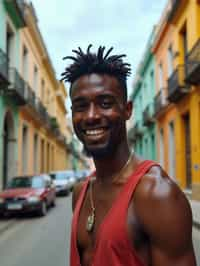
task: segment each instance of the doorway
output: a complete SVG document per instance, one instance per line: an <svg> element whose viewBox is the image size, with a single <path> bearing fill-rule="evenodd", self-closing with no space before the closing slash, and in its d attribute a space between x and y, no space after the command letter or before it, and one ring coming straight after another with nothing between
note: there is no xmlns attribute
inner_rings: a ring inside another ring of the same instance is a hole
<svg viewBox="0 0 200 266"><path fill-rule="evenodd" d="M185 160L186 164L185 168L186 176L186 187L187 189L191 189L192 183L192 179L191 166L192 168L191 159L191 148L190 125L190 118L189 114L187 114L183 116L185 136Z"/></svg>
<svg viewBox="0 0 200 266"><path fill-rule="evenodd" d="M14 123L12 115L10 112L7 112L4 119L3 130L3 174L2 187L5 188L8 181L12 176L14 173L14 151L15 147L14 130Z"/></svg>

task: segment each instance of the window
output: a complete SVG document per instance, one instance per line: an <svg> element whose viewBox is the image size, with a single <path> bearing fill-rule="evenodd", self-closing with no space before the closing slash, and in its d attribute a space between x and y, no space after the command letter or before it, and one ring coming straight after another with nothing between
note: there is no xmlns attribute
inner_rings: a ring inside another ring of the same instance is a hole
<svg viewBox="0 0 200 266"><path fill-rule="evenodd" d="M33 88L37 96L38 90L38 70L37 66L34 66L33 82Z"/></svg>
<svg viewBox="0 0 200 266"><path fill-rule="evenodd" d="M171 44L168 49L168 77L170 77L173 71L173 52Z"/></svg>
<svg viewBox="0 0 200 266"><path fill-rule="evenodd" d="M23 77L25 81L28 81L28 51L26 47L24 45L23 47L22 62L22 71Z"/></svg>
<svg viewBox="0 0 200 266"><path fill-rule="evenodd" d="M153 97L152 92L154 93L154 71L152 70L150 74L150 95L152 98L152 95Z"/></svg>
<svg viewBox="0 0 200 266"><path fill-rule="evenodd" d="M169 155L169 174L171 178L175 178L175 142L174 129L174 125L173 121L169 123L169 152L168 157Z"/></svg>
<svg viewBox="0 0 200 266"><path fill-rule="evenodd" d="M38 171L38 136L36 133L34 136L34 173L37 173Z"/></svg>
<svg viewBox="0 0 200 266"><path fill-rule="evenodd" d="M6 44L6 51L8 56L9 62L8 60L9 66L10 67L14 67L15 65L15 58L16 60L15 53L15 36L10 27L8 25L7 29Z"/></svg>
<svg viewBox="0 0 200 266"><path fill-rule="evenodd" d="M159 88L161 92L161 99L163 106L165 103L165 97L164 93L163 78L163 67L161 63L159 66Z"/></svg>
<svg viewBox="0 0 200 266"><path fill-rule="evenodd" d="M160 159L159 157L160 161L160 165L164 167L164 134L163 129L160 129Z"/></svg>
<svg viewBox="0 0 200 266"><path fill-rule="evenodd" d="M42 78L41 85L41 100L44 101L45 97L45 82Z"/></svg>
<svg viewBox="0 0 200 266"><path fill-rule="evenodd" d="M23 174L26 174L28 167L28 128L25 124L22 129L22 170Z"/></svg>
<svg viewBox="0 0 200 266"><path fill-rule="evenodd" d="M159 69L159 89L162 90L163 88L163 67L161 63L160 62Z"/></svg>

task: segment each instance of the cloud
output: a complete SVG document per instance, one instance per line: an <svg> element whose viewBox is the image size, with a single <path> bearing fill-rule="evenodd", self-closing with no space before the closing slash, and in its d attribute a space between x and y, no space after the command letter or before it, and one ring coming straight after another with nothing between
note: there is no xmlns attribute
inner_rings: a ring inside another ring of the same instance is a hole
<svg viewBox="0 0 200 266"><path fill-rule="evenodd" d="M71 54L71 50L80 46L86 49L89 43L93 43L95 48L101 45L114 46L116 53L126 53L128 62L132 63L133 73L141 59L143 53L148 39L154 25L158 20L167 0L108 0L95 1L93 0L76 0L72 1L62 0L56 1L42 0L32 0L36 10L39 20L39 24L48 49L59 79L61 73L67 63L62 61L62 57ZM132 84L134 73L129 79L128 84Z"/></svg>

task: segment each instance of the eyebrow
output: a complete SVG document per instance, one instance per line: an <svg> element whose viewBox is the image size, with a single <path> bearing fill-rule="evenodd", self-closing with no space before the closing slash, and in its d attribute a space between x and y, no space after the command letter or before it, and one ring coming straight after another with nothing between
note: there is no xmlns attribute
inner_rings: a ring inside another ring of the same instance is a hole
<svg viewBox="0 0 200 266"><path fill-rule="evenodd" d="M72 104L80 101L86 101L87 100L86 97L81 96L77 96L79 97L75 97L72 101Z"/></svg>

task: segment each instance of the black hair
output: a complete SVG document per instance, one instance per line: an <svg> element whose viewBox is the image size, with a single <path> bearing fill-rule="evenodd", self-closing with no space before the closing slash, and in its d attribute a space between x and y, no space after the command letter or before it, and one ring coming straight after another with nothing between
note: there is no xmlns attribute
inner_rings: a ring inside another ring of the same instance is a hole
<svg viewBox="0 0 200 266"><path fill-rule="evenodd" d="M92 73L103 74L107 74L115 77L119 82L124 90L124 97L127 101L127 78L131 73L130 64L123 62L122 58L127 56L125 54L109 56L114 47L112 47L104 54L105 46L100 46L97 51L97 53L91 53L90 48L93 46L90 44L87 49L85 54L79 46L77 50L72 50L77 56L67 56L62 59L70 59L74 61L70 66L66 67L64 72L62 74L62 81L66 81L71 83L70 92L71 96L71 90L73 82L83 75Z"/></svg>

